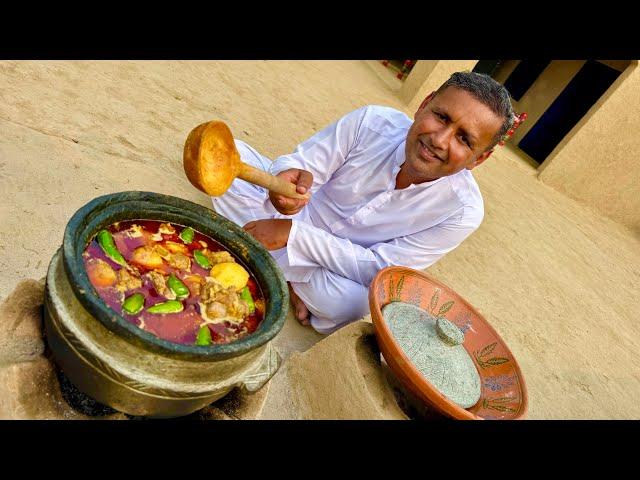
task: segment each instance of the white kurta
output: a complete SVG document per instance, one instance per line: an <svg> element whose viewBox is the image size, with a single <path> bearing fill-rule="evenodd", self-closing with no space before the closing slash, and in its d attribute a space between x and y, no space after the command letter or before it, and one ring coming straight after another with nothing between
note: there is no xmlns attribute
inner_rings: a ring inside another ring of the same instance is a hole
<svg viewBox="0 0 640 480"><path fill-rule="evenodd" d="M367 288L378 271L386 266L402 265L417 269L425 269L457 246L480 225L484 212L482 196L470 171L464 170L450 176L396 190L394 181L405 159L405 139L412 122L404 113L387 107L367 106L351 112L298 146L294 153L281 156L272 162L243 142L235 140L243 161L275 174L290 168L304 169L313 173L312 197L308 205L294 217L284 216L275 210L265 189L237 179L222 197L213 197L214 209L242 226L252 220L263 218L293 218L292 227L287 247L271 252L294 289L311 311L311 324L322 333L328 333L368 313Z"/></svg>

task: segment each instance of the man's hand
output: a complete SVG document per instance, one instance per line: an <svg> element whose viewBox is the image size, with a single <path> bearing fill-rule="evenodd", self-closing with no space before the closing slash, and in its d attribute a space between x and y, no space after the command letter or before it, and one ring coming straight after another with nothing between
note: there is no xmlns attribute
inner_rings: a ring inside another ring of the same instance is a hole
<svg viewBox="0 0 640 480"><path fill-rule="evenodd" d="M243 228L255 238L268 250L276 250L285 247L287 244L292 224L292 220L286 219L261 219L263 220L252 221L246 224Z"/></svg>
<svg viewBox="0 0 640 480"><path fill-rule="evenodd" d="M305 194L311 187L313 182L313 176L311 172L304 170L294 168L280 172L277 176L297 185L296 191L301 194ZM269 192L270 199L276 210L285 215L293 215L297 213L308 203L308 199L303 200L291 198L286 196Z"/></svg>

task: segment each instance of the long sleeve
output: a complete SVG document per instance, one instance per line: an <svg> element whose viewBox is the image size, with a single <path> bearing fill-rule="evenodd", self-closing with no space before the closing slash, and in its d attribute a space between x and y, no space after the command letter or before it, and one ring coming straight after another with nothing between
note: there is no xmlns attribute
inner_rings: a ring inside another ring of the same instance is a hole
<svg viewBox="0 0 640 480"><path fill-rule="evenodd" d="M446 222L417 233L394 239L388 242L374 244L367 249L346 239L338 237L309 224L294 219L287 247L289 265L306 267L319 266L368 287L379 270L387 266L402 265L417 269L423 269L431 265L458 245L477 228L477 225L458 222Z"/></svg>
<svg viewBox="0 0 640 480"><path fill-rule="evenodd" d="M298 145L295 152L278 157L271 165L269 171L274 175L290 168L296 168L310 171L313 175L313 183L311 191L315 192L330 179L334 172L340 168L346 161L350 152L357 143L359 130L368 107L362 107L344 116L337 121Z"/></svg>

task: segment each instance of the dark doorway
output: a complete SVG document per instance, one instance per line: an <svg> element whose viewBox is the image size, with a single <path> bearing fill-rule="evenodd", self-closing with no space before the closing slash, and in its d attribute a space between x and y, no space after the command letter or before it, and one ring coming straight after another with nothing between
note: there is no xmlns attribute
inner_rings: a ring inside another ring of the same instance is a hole
<svg viewBox="0 0 640 480"><path fill-rule="evenodd" d="M602 63L590 60L586 62L556 99L519 143L518 146L538 163L542 163L564 137L570 131L617 78L621 72Z"/></svg>
<svg viewBox="0 0 640 480"><path fill-rule="evenodd" d="M549 64L551 60L521 60L511 74L503 84L515 101L519 101L526 92Z"/></svg>

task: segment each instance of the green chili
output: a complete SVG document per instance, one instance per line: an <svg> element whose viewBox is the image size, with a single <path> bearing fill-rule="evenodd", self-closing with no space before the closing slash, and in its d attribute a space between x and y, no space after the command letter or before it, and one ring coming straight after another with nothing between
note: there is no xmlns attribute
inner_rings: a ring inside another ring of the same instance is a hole
<svg viewBox="0 0 640 480"><path fill-rule="evenodd" d="M179 238L186 244L191 244L194 238L194 230L190 227L185 228L187 229L182 230L182 231L179 236Z"/></svg>
<svg viewBox="0 0 640 480"><path fill-rule="evenodd" d="M248 306L249 308L249 314L253 314L255 311L255 304L250 292L249 288L246 286L241 290L240 297Z"/></svg>
<svg viewBox="0 0 640 480"><path fill-rule="evenodd" d="M181 312L184 308L183 304L179 301L175 300L170 300L165 302L156 304L148 308L146 312L157 314L176 313Z"/></svg>
<svg viewBox="0 0 640 480"><path fill-rule="evenodd" d="M206 325L202 325L204 326L201 326L198 332L196 340L196 345L209 345L212 343L212 339L210 330L208 326Z"/></svg>
<svg viewBox="0 0 640 480"><path fill-rule="evenodd" d="M189 297L190 292L187 286L179 279L172 273L167 281L167 285L176 296L180 300Z"/></svg>
<svg viewBox="0 0 640 480"><path fill-rule="evenodd" d="M209 261L205 255L199 250L193 250L193 252L194 258L197 264L203 268L207 269L211 269L211 265Z"/></svg>
<svg viewBox="0 0 640 480"><path fill-rule="evenodd" d="M139 313L143 309L144 305L145 298L142 293L135 293L124 300L122 307L125 312L130 315L135 315Z"/></svg>
<svg viewBox="0 0 640 480"><path fill-rule="evenodd" d="M113 238L111 234L108 230L104 229L97 234L97 240L100 246L107 256L115 262L125 267L126 263L124 258L118 250L116 246Z"/></svg>

